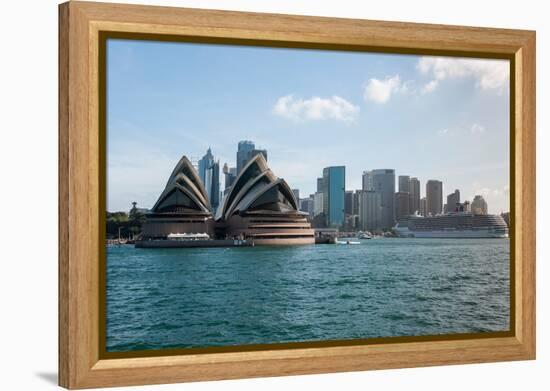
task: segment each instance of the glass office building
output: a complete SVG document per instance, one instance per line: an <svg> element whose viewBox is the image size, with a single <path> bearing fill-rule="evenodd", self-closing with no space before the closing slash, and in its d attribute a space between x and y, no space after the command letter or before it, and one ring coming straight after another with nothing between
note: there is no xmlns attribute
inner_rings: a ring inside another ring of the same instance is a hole
<svg viewBox="0 0 550 391"><path fill-rule="evenodd" d="M330 167L324 168L323 172L325 196L323 200L327 218L327 225L330 227L339 227L344 224L345 196L345 166L334 166Z"/></svg>

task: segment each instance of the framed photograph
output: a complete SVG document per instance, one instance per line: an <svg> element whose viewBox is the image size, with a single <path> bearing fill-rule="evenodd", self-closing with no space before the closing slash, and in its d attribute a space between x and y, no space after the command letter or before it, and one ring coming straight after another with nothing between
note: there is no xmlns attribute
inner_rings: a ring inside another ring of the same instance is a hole
<svg viewBox="0 0 550 391"><path fill-rule="evenodd" d="M83 388L535 359L535 32L531 31L80 2L70 2L59 6L59 168L59 384L67 388Z"/></svg>

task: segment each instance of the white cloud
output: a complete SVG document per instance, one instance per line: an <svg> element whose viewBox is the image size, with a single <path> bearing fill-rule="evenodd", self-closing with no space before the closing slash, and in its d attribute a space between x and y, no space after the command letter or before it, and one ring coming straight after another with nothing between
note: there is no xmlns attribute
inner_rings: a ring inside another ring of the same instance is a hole
<svg viewBox="0 0 550 391"><path fill-rule="evenodd" d="M425 84L421 90L423 94L432 92L433 91L436 89L439 83L439 81L437 80L431 80L431 81Z"/></svg>
<svg viewBox="0 0 550 391"><path fill-rule="evenodd" d="M369 100L380 104L384 104L390 100L392 94L397 93L405 93L409 91L408 83L403 83L398 74L393 76L388 76L383 80L372 78L367 82L364 88L363 95L365 100L369 101Z"/></svg>
<svg viewBox="0 0 550 391"><path fill-rule="evenodd" d="M333 120L353 121L360 111L359 107L340 97L335 95L329 98L313 97L309 99L302 99L294 98L293 95L286 95L278 99L273 108L273 113L282 117L298 121L335 119Z"/></svg>
<svg viewBox="0 0 550 391"><path fill-rule="evenodd" d="M463 127L465 126L460 127L442 128L436 131L438 135L448 135L453 134L464 135L464 133L478 134L482 134L487 130L484 126L477 123L473 123L470 127Z"/></svg>
<svg viewBox="0 0 550 391"><path fill-rule="evenodd" d="M509 210L509 186L505 184L505 186L498 188L483 187L479 188L468 198L465 198L472 202L475 196L476 195L480 195L484 198L488 205L489 213L498 213Z"/></svg>
<svg viewBox="0 0 550 391"><path fill-rule="evenodd" d="M422 57L417 64L417 69L422 73L432 77L431 81L425 84L422 91L426 93L434 91L442 81L447 79L472 78L476 81L476 86L483 90L496 90L500 92L504 86L508 83L509 77L509 65L508 61L501 60L479 59L451 58L449 57Z"/></svg>
<svg viewBox="0 0 550 391"><path fill-rule="evenodd" d="M473 134L477 134L484 133L485 131L485 127L482 126L482 125L475 123L471 126L470 131Z"/></svg>

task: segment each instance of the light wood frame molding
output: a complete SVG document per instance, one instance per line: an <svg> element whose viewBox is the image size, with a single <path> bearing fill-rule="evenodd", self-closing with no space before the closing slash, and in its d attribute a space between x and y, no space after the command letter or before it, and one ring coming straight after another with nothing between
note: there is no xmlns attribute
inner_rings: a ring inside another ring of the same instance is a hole
<svg viewBox="0 0 550 391"><path fill-rule="evenodd" d="M535 31L517 30L267 14L70 1L59 6L59 384L68 389L304 374L531 359L535 356ZM104 243L99 215L103 213L100 180L105 164L99 135L102 118L99 95L99 34L106 31L118 33L151 34L169 39L292 47L321 48L395 53L430 54L509 59L511 64L510 86L511 114L511 241L511 292L512 330L508 336L455 339L438 339L323 347L315 347L124 358L103 358L100 351L100 286L102 278L98 262Z"/></svg>

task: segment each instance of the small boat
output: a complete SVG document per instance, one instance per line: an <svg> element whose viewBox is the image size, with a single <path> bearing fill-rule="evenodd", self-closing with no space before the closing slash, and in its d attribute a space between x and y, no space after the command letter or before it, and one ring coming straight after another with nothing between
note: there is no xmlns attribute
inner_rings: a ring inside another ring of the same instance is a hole
<svg viewBox="0 0 550 391"><path fill-rule="evenodd" d="M337 244L352 245L356 245L361 244L361 242L355 241L345 240L347 241L336 241Z"/></svg>
<svg viewBox="0 0 550 391"><path fill-rule="evenodd" d="M372 235L368 232L360 232L357 236L358 239L372 239Z"/></svg>

